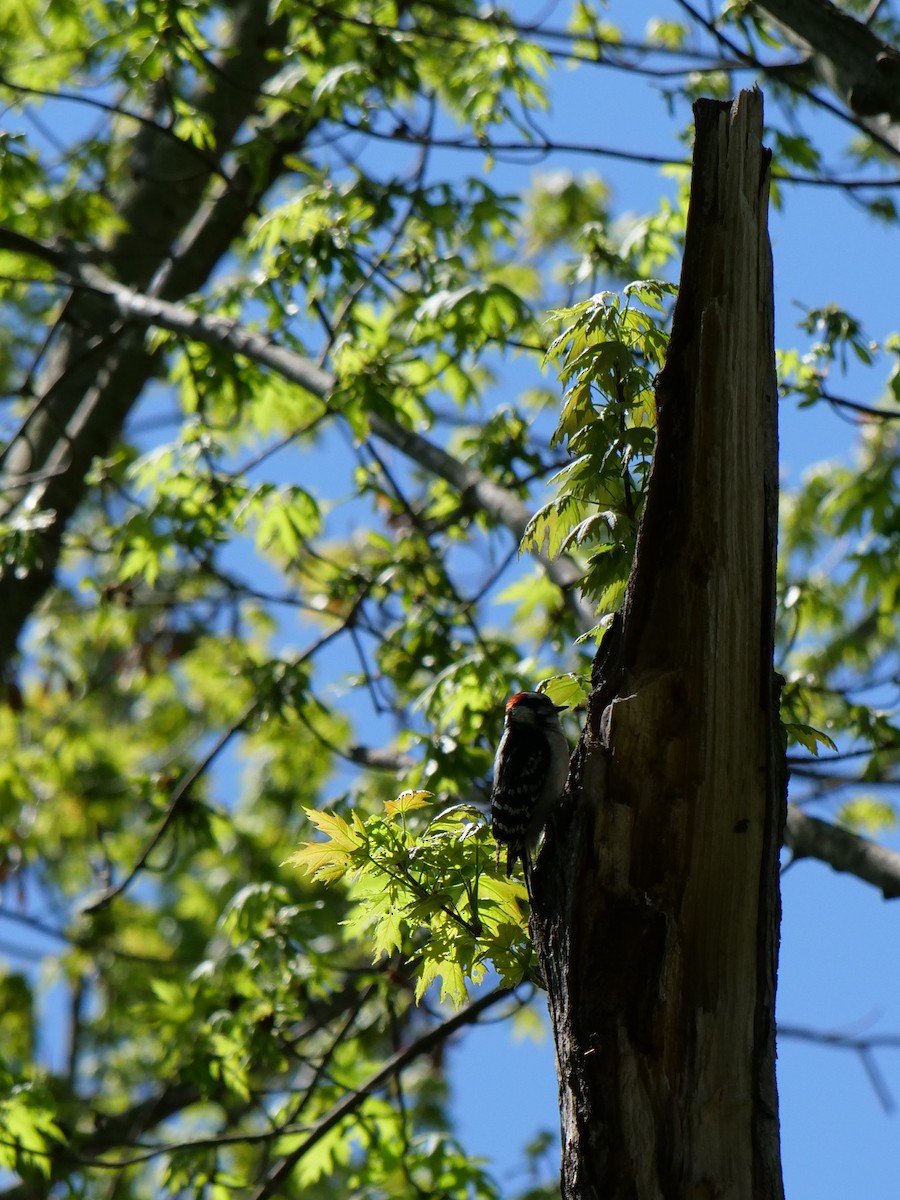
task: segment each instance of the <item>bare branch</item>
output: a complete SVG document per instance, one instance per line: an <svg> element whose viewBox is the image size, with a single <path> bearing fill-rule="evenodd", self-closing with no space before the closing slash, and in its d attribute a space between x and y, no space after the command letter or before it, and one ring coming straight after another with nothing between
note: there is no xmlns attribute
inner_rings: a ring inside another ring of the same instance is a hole
<svg viewBox="0 0 900 1200"><path fill-rule="evenodd" d="M778 1023L777 1033L779 1038L804 1041L830 1048L845 1049L855 1053L884 1111L889 1114L895 1110L896 1105L891 1092L875 1059L874 1050L880 1048L900 1048L900 1035L890 1034L861 1036L841 1033L817 1031L802 1027Z"/></svg>
<svg viewBox="0 0 900 1200"><path fill-rule="evenodd" d="M753 7L774 21L793 43L812 50L812 64L817 75L872 131L889 140L896 151L900 151L900 54L865 25L826 0L757 0Z"/></svg>
<svg viewBox="0 0 900 1200"><path fill-rule="evenodd" d="M889 850L855 834L805 813L794 804L788 810L784 841L796 859L812 857L828 864L836 871L848 873L879 888L886 899L900 898L900 853Z"/></svg>
<svg viewBox="0 0 900 1200"><path fill-rule="evenodd" d="M887 409L870 406L850 399L834 395L823 389L821 393L821 398L836 409L845 409L858 414L863 418L881 421L900 420L900 409Z"/></svg>
<svg viewBox="0 0 900 1200"><path fill-rule="evenodd" d="M809 84L809 72L805 64L798 72L793 66L769 65L757 61L754 56L742 50L724 34L716 22L707 18L688 0L677 0L678 4L697 24L706 29L730 52L768 75L785 83L796 93L805 97L809 102L868 134L878 145L890 153L897 154L900 149L900 130L880 117L874 120L863 116L851 106L848 110L819 94ZM774 9L798 11L801 6L822 8L837 12L826 0L801 0L795 5L793 0L777 0L772 4L756 4L762 15L769 15L777 21ZM808 45L806 39L794 30L804 48ZM848 104L847 98L837 91L838 100ZM790 24L786 19L781 26L789 33ZM818 64L820 76L822 64L821 59ZM844 186L856 186L846 182ZM826 79L828 86L833 85Z"/></svg>

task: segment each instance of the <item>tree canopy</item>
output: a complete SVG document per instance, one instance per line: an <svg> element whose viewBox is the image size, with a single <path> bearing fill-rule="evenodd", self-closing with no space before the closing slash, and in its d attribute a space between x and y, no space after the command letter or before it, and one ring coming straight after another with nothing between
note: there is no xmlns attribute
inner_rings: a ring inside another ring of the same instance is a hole
<svg viewBox="0 0 900 1200"><path fill-rule="evenodd" d="M527 931L525 887L497 869L484 808L505 695L541 683L574 713L586 697L592 654L625 592L655 439L654 378L663 363L687 206L690 100L758 82L764 91L776 205L809 188L863 211L893 247L900 154L900 21L892 4L793 0L725 4L715 18L682 0L637 23L630 4L576 4L538 17L468 3L332 2L1 3L0 376L5 394L0 525L3 966L0 1012L0 1196L495 1196L511 1194L453 1133L445 1048L486 1013L529 1024L542 1001ZM776 646L792 780L786 846L900 896L900 857L887 848L900 760L898 713L900 331L874 338L831 294L810 298L778 354L781 394L813 431L828 409L849 417L854 457L814 468L785 493ZM625 162L646 171L640 211L618 205L614 172ZM565 124L553 108L564 72L574 66L582 120ZM612 79L645 99L606 109L594 103ZM515 1195L553 1196L553 1175L514 1188ZM683 129L682 142L653 146L662 126Z"/></svg>

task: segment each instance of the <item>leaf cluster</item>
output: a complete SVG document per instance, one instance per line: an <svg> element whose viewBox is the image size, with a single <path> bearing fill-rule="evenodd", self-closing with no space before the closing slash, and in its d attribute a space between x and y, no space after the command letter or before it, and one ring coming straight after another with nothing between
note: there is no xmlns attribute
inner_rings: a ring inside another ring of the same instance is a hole
<svg viewBox="0 0 900 1200"><path fill-rule="evenodd" d="M523 910L524 886L499 872L495 845L482 812L465 803L452 806L423 823L414 815L430 807L431 792L409 791L386 803L383 813L363 819L355 811L347 822L337 814L309 811L307 815L323 837L297 850L288 861L324 884L345 880L351 907L345 923L350 937L372 947L375 962L395 954L414 972L416 1001L423 999L433 983L439 983L441 1000L449 999L458 1006L467 998L466 980L477 986L492 969L505 987L515 988L528 973L532 954Z"/></svg>
<svg viewBox="0 0 900 1200"><path fill-rule="evenodd" d="M566 325L548 348L547 359L559 364L559 375L567 389L553 443L565 445L571 461L550 480L557 485L556 498L538 511L526 530L523 547L555 554L571 551L583 553L586 559L581 588L595 600L600 617L613 613L621 603L633 555L655 441L654 377L663 364L667 342L664 301L674 293L672 285L657 280L630 283L621 295L605 292L555 316Z"/></svg>

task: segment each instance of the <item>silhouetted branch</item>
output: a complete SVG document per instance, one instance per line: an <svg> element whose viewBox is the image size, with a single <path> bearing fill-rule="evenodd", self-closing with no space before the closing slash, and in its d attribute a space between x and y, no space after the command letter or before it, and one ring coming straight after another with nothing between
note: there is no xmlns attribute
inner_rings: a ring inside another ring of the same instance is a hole
<svg viewBox="0 0 900 1200"><path fill-rule="evenodd" d="M497 988L472 1002L457 1014L394 1055L358 1089L349 1093L315 1124L305 1139L292 1151L277 1162L250 1200L265 1200L278 1193L284 1181L304 1155L347 1116L354 1112L368 1096L380 1090L395 1078L412 1062L430 1052L460 1029L476 1022L481 1013L511 995L509 989Z"/></svg>
<svg viewBox="0 0 900 1200"><path fill-rule="evenodd" d="M804 1027L789 1025L778 1022L777 1037L807 1042L825 1047L850 1050L858 1055L861 1064L885 1113L892 1113L896 1107L893 1096L875 1059L873 1051L880 1048L900 1049L900 1035L892 1034L861 1036L841 1033L818 1031Z"/></svg>

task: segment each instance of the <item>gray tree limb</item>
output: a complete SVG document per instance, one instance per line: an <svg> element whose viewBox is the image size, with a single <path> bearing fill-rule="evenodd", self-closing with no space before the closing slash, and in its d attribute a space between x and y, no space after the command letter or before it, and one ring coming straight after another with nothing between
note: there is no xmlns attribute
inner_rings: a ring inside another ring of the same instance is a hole
<svg viewBox="0 0 900 1200"><path fill-rule="evenodd" d="M792 804L788 811L784 840L785 845L791 850L795 859L813 858L828 864L836 871L848 873L879 888L886 899L900 898L900 854L860 836L808 814Z"/></svg>
<svg viewBox="0 0 900 1200"><path fill-rule="evenodd" d="M826 0L757 0L753 8L773 21L791 42L810 54L812 67L819 80L838 96L865 126L900 152L900 54L897 49L881 39L866 25Z"/></svg>

